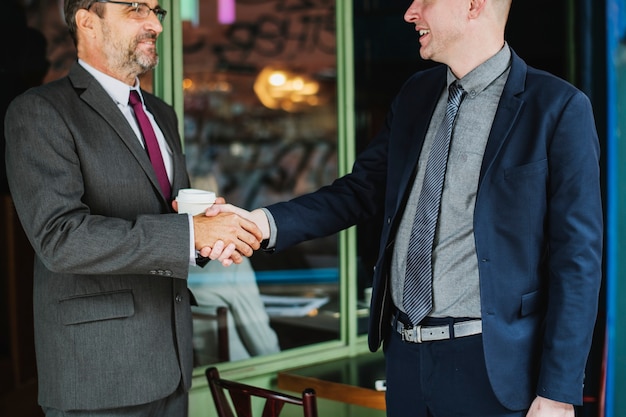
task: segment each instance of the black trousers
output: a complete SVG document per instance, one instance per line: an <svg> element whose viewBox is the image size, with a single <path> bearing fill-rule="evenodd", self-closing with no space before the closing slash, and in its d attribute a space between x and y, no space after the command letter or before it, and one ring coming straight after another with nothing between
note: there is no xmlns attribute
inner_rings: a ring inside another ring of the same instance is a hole
<svg viewBox="0 0 626 417"><path fill-rule="evenodd" d="M418 343L404 342L393 328L384 345L386 361L387 387L386 395L387 417L524 417L528 410L511 411L502 406L495 396L488 380L483 353L482 334L448 340ZM447 320L430 319L429 325L444 324Z"/></svg>

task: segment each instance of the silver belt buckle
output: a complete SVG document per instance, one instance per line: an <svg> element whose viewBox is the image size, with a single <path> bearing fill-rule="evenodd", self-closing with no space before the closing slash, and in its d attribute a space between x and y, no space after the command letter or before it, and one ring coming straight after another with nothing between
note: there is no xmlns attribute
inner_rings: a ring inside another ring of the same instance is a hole
<svg viewBox="0 0 626 417"><path fill-rule="evenodd" d="M406 342L418 343L422 343L421 331L421 327L422 326L418 325L411 328L406 328L408 327L403 326L401 333L402 340Z"/></svg>

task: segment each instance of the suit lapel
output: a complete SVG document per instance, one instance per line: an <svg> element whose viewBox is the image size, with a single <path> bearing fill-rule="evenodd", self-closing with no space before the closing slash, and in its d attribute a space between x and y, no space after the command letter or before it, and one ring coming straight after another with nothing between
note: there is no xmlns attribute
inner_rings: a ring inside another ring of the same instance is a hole
<svg viewBox="0 0 626 417"><path fill-rule="evenodd" d="M139 142L135 133L122 113L115 103L104 89L86 70L76 63L70 70L69 78L76 89L84 91L79 94L82 100L100 114L124 143L154 186L165 203L168 203L160 190L160 186L152 165L146 152Z"/></svg>
<svg viewBox="0 0 626 417"><path fill-rule="evenodd" d="M518 95L524 91L527 68L526 64L512 51L512 57L511 69L500 100L499 104L485 150L479 181L479 189L485 176L489 171L498 154L511 134L524 102Z"/></svg>

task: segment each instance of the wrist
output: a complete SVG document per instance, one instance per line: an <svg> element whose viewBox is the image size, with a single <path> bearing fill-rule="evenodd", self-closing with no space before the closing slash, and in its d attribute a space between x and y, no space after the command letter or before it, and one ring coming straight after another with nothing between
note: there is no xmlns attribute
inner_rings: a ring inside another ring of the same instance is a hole
<svg viewBox="0 0 626 417"><path fill-rule="evenodd" d="M270 227L268 218L264 211L260 209L256 209L250 212L249 219L255 223L262 233L262 239L265 240L269 239L270 235Z"/></svg>

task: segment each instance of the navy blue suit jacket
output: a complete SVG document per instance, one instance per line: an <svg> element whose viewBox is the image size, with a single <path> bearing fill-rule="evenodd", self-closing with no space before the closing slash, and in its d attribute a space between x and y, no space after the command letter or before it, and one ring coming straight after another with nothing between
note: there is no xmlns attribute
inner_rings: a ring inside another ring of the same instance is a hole
<svg viewBox="0 0 626 417"><path fill-rule="evenodd" d="M529 67L513 52L510 75L503 91L485 151L479 179L474 218L474 230L480 281L485 359L492 387L503 405L512 409L525 409L536 395L574 404L582 403L583 376L594 327L601 276L602 239L603 227L599 172L599 146L590 102L584 94L569 84L547 73ZM376 350L389 332L392 307L389 284L390 261L397 229L414 176L424 138L437 101L445 86L447 68L443 65L413 75L405 84L393 102L383 129L356 161L352 172L314 193L268 207L275 218L278 229L276 251L301 241L333 233L362 221L383 218L380 249L375 271L369 333L370 350Z"/></svg>

